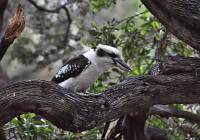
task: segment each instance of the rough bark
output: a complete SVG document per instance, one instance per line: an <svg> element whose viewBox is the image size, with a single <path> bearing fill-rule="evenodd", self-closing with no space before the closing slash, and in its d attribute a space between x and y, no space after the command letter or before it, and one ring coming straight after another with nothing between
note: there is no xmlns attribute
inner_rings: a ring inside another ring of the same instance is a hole
<svg viewBox="0 0 200 140"><path fill-rule="evenodd" d="M11 20L10 20L8 25L0 41L0 59L1 61L8 48L13 42L21 33L23 30L25 26L25 20L24 11L23 7L19 4L18 6L15 14Z"/></svg>
<svg viewBox="0 0 200 140"><path fill-rule="evenodd" d="M141 114L141 110L138 114L138 112L131 113L124 118L127 118L123 121L125 121L125 125L123 132L124 140L147 140L144 132L145 130L145 122L147 118L146 114L146 110L143 110Z"/></svg>
<svg viewBox="0 0 200 140"><path fill-rule="evenodd" d="M158 104L189 103L198 103L200 100L200 78L198 72L200 65L200 59L194 58L186 59L182 57L170 57L158 67L162 75L152 76L147 75L133 78L131 78L119 84L107 89L104 93L97 95L92 95L86 96L80 95L70 92L63 88L51 82L35 80L25 81L14 83L4 88L0 89L0 125L2 126L16 116L23 113L29 112L33 112L42 116L57 126L65 130L77 132L92 128L112 119L116 119L130 112L139 112L148 108L153 105Z"/></svg>
<svg viewBox="0 0 200 140"><path fill-rule="evenodd" d="M195 49L199 51L200 51L200 33L199 35L200 27L199 25L200 21L200 1L198 0L141 0L143 3L152 14L159 19L162 24L172 33L180 39L184 41Z"/></svg>

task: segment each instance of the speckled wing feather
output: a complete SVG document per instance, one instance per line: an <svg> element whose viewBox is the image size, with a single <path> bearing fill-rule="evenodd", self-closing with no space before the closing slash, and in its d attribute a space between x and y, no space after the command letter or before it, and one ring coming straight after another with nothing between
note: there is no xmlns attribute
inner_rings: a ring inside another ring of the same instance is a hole
<svg viewBox="0 0 200 140"><path fill-rule="evenodd" d="M70 60L64 65L63 65L52 79L52 81L58 84L72 77L75 77L79 75L84 69L88 67L91 63L87 58L82 55L79 56L74 58Z"/></svg>

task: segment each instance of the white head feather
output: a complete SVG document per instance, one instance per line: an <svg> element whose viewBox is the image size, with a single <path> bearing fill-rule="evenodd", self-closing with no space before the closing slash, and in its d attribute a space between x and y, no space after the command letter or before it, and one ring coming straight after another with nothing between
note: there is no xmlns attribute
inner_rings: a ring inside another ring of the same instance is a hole
<svg viewBox="0 0 200 140"><path fill-rule="evenodd" d="M120 55L120 53L118 49L110 46L108 45L98 44L97 49L97 50L100 49L104 50L106 52L111 53L115 53L116 55Z"/></svg>

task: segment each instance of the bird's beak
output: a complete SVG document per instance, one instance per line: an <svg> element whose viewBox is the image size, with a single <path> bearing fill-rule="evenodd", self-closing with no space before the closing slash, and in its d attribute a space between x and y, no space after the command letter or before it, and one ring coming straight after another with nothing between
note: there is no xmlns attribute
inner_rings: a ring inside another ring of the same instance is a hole
<svg viewBox="0 0 200 140"><path fill-rule="evenodd" d="M130 66L126 64L126 62L120 58L115 58L113 59L117 67L118 67L123 70L130 72L132 70Z"/></svg>

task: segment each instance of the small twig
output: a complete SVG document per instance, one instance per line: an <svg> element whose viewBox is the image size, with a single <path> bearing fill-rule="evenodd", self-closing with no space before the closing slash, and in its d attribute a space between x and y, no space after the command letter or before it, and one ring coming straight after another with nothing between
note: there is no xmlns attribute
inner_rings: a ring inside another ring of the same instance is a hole
<svg viewBox="0 0 200 140"><path fill-rule="evenodd" d="M64 43L66 43L67 45L69 37L70 28L72 21L71 16L69 11L66 7L62 8L65 10L67 17L68 22L66 31L64 39Z"/></svg>
<svg viewBox="0 0 200 140"><path fill-rule="evenodd" d="M62 10L63 9L66 13L67 19L68 21L66 29L66 32L63 40L64 44L67 44L68 43L70 28L72 21L70 13L67 7L65 6L71 4L75 2L76 2L76 0L72 0L68 1L65 3L53 9L48 9L39 5L33 0L28 0L34 7L41 11L51 13L59 13L61 9Z"/></svg>
<svg viewBox="0 0 200 140"><path fill-rule="evenodd" d="M72 0L65 3L53 9L48 9L37 4L38 3L33 0L28 0L33 6L39 10L46 12L53 13L57 13L67 5L68 5L75 2L75 1Z"/></svg>
<svg viewBox="0 0 200 140"><path fill-rule="evenodd" d="M140 13L134 15L120 20L115 22L115 23L112 24L112 26L115 26L120 24L126 21L128 21L137 17L143 14L148 12L149 11L144 11Z"/></svg>

